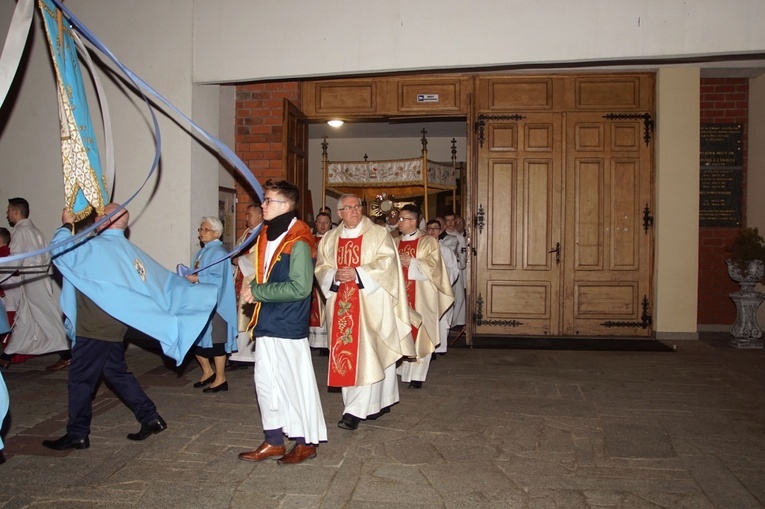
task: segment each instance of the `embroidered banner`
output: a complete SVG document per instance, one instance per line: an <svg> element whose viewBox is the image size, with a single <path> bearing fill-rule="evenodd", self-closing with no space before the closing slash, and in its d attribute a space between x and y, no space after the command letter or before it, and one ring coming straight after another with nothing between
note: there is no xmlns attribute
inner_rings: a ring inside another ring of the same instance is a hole
<svg viewBox="0 0 765 509"><path fill-rule="evenodd" d="M93 123L91 118L76 47L68 23L62 23L62 14L50 0L40 0L40 4L56 76L58 96L65 198L66 207L72 210L77 220L84 219L94 208L99 214L103 213L103 207L110 201L107 186L102 170Z"/></svg>

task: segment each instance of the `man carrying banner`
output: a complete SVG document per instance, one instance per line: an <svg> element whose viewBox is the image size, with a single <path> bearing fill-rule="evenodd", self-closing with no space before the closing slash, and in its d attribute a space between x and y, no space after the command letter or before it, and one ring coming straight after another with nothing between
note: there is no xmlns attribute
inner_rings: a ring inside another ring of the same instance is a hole
<svg viewBox="0 0 765 509"><path fill-rule="evenodd" d="M69 415L66 434L59 439L42 441L45 447L57 450L88 448L92 411L91 400L101 374L134 413L141 426L140 430L127 436L131 440L143 440L166 429L166 423L159 415L156 408L127 367L124 354L123 338L129 325L160 341L164 353L180 364L206 325L217 302L217 288L213 285L192 283L164 268L127 240L124 234L129 218L128 210L117 211L120 205L108 204L97 221L116 211L113 217L99 226L97 236L88 238L78 243L69 243L53 250L53 262L63 275L61 306L66 318L67 333L73 343L68 383ZM62 215L63 225L56 231L52 243L57 244L73 236L74 213L65 209Z"/></svg>

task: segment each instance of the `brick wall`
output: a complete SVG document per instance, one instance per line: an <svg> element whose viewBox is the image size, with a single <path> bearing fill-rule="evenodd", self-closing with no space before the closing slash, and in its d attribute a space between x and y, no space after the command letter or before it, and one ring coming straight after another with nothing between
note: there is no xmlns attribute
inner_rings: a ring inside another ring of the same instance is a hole
<svg viewBox="0 0 765 509"><path fill-rule="evenodd" d="M300 106L298 82L275 82L269 83L238 85L236 89L236 111L235 152L240 157L261 184L270 178L276 179L283 178L282 157L283 111L283 99L287 99ZM245 187L240 181L235 184L237 195L237 238L246 227L245 220L246 208L256 196L253 190Z"/></svg>
<svg viewBox="0 0 765 509"><path fill-rule="evenodd" d="M724 260L730 256L725 250L739 233L739 228L701 227L699 231L699 278L698 301L698 323L705 325L732 325L736 317L736 309L728 294L739 290L739 285L729 278ZM740 123L744 125L743 146L743 193L742 200L743 228L746 224L745 212L746 207L748 104L748 78L727 78L725 79L702 79L700 94L701 123Z"/></svg>

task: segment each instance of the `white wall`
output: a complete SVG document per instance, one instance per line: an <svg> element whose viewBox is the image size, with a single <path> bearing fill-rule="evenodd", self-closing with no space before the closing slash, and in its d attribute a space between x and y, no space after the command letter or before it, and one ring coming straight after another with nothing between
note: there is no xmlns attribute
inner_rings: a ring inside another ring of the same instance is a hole
<svg viewBox="0 0 765 509"><path fill-rule="evenodd" d="M366 73L370 72L552 63L596 62L607 63L634 59L758 52L765 48L765 3L761 0L535 0L486 0L479 2L464 0L415 1L304 0L195 0L194 79L205 82Z"/></svg>

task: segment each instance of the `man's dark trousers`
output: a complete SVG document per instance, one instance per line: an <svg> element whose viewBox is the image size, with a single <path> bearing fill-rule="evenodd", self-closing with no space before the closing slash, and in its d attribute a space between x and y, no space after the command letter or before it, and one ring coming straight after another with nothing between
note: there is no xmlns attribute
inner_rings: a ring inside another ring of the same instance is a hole
<svg viewBox="0 0 765 509"><path fill-rule="evenodd" d="M66 433L71 437L78 438L89 436L92 413L92 397L95 392L101 374L112 389L133 412L140 423L145 423L159 417L156 407L143 390L133 373L128 371L124 353L124 346L122 342L105 341L78 336L72 350L72 362L69 369L68 388L68 402L69 416Z"/></svg>

